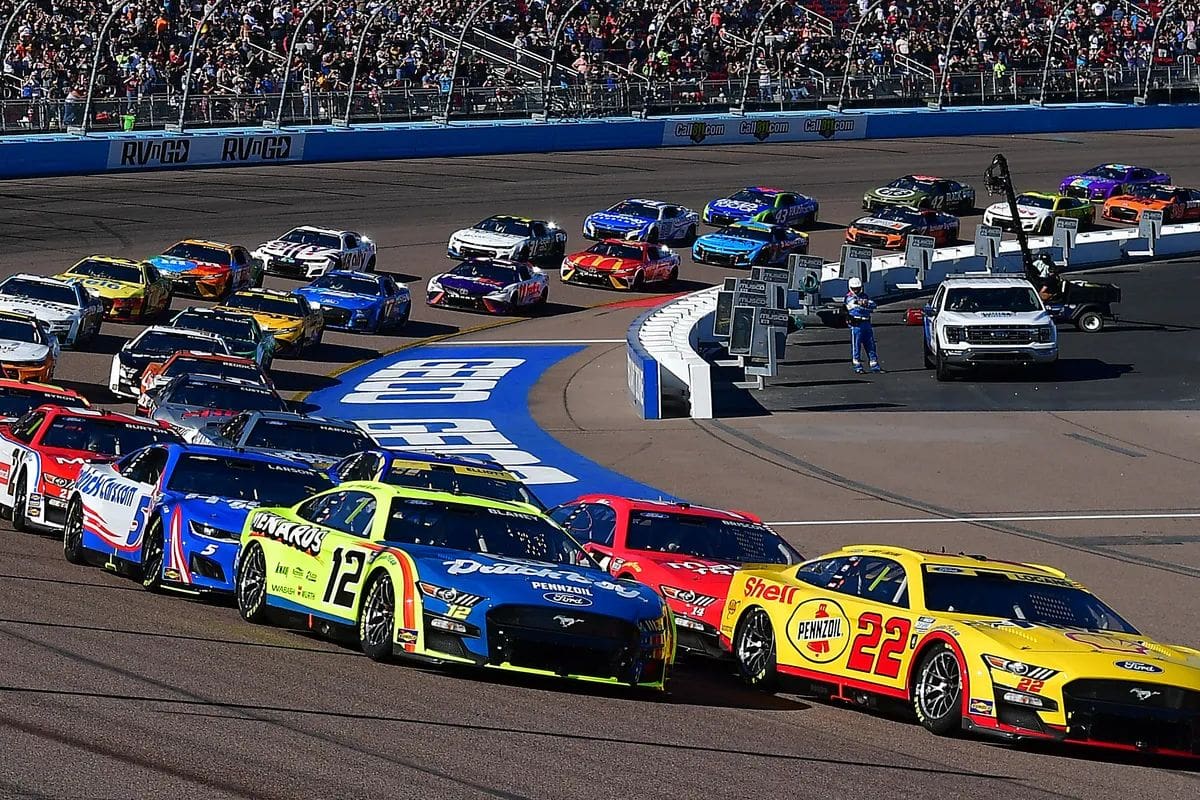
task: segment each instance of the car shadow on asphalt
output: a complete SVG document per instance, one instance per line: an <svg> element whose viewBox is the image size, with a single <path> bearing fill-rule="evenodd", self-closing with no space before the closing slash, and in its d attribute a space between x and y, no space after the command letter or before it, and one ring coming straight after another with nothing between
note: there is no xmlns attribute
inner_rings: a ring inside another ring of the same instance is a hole
<svg viewBox="0 0 1200 800"><path fill-rule="evenodd" d="M131 333L129 337L101 331L92 341L86 344L82 351L87 352L111 356L116 354L129 339L137 333Z"/></svg>
<svg viewBox="0 0 1200 800"><path fill-rule="evenodd" d="M976 383L992 383L1049 384L1112 380L1134 371L1133 364L1111 363L1091 358L1060 358L1053 373L1049 375L1040 375L1024 370L1008 369L995 367L977 369L961 373L952 373L953 377L959 380L969 380Z"/></svg>
<svg viewBox="0 0 1200 800"><path fill-rule="evenodd" d="M1200 763L1182 758L1175 758L1147 753L1120 751L1103 748L1093 748L1081 745L1036 741L1023 741L1011 743L982 739L982 741L994 747L1049 756L1077 761L1161 769L1177 772L1200 773Z"/></svg>

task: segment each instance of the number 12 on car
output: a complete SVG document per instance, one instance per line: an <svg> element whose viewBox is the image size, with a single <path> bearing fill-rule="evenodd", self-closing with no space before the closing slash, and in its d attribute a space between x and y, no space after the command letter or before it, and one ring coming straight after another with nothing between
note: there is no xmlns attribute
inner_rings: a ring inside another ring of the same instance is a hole
<svg viewBox="0 0 1200 800"><path fill-rule="evenodd" d="M349 609L354 607L357 593L360 587L366 561L366 555L363 551L349 548L337 547L332 554L332 562L323 597L323 602L340 608Z"/></svg>

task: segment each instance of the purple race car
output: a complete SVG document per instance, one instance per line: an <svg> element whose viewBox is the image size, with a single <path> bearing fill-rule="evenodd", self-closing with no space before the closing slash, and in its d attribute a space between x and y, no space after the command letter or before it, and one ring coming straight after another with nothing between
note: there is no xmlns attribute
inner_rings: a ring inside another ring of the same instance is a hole
<svg viewBox="0 0 1200 800"><path fill-rule="evenodd" d="M462 262L448 272L431 277L427 286L427 305L485 312L495 314L509 314L524 308L537 309L546 305L548 294L548 278L543 271L529 263L479 258Z"/></svg>
<svg viewBox="0 0 1200 800"><path fill-rule="evenodd" d="M1159 172L1153 169L1116 163L1107 163L1092 168L1082 173L1068 176L1061 182L1060 193L1066 195L1098 202L1102 202L1112 196L1123 194L1126 186L1141 184L1169 184L1171 180L1168 174Z"/></svg>

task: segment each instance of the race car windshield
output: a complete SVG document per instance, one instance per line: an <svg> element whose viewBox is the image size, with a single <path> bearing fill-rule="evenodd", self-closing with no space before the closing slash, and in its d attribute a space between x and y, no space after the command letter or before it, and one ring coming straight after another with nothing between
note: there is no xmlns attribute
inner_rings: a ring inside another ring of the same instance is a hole
<svg viewBox="0 0 1200 800"><path fill-rule="evenodd" d="M1165 200L1168 201L1174 199L1176 190L1166 187L1151 185L1135 185L1129 188L1128 194L1132 196L1147 199Z"/></svg>
<svg viewBox="0 0 1200 800"><path fill-rule="evenodd" d="M483 279L496 282L503 285L507 285L519 282L520 279L515 268L507 266L498 265L491 262L481 261L479 262L465 262L451 270L450 274L457 276Z"/></svg>
<svg viewBox="0 0 1200 800"><path fill-rule="evenodd" d="M295 244L314 246L325 249L341 250L340 238L336 235L301 229L294 229L283 236L279 241Z"/></svg>
<svg viewBox="0 0 1200 800"><path fill-rule="evenodd" d="M217 381L204 381L202 382L182 382L161 398L161 403L234 411L287 411L286 403L274 392L260 387L225 383Z"/></svg>
<svg viewBox="0 0 1200 800"><path fill-rule="evenodd" d="M152 444L181 442L182 438L171 430L153 426L81 417L57 416L43 435L41 443L43 447L82 450L109 457L118 457Z"/></svg>
<svg viewBox="0 0 1200 800"><path fill-rule="evenodd" d="M15 277L4 282L0 287L0 294L7 296L25 298L47 302L76 306L78 302L74 289L69 286L58 284L52 284Z"/></svg>
<svg viewBox="0 0 1200 800"><path fill-rule="evenodd" d="M1120 180L1125 178L1126 172L1124 169L1119 169L1109 166L1101 165L1086 171L1083 175L1090 177L1095 177L1112 180Z"/></svg>
<svg viewBox="0 0 1200 800"><path fill-rule="evenodd" d="M170 491L254 502L271 506L291 506L306 498L332 487L332 483L325 476L308 469L222 455L220 458L195 454L181 456L174 469L167 486Z"/></svg>
<svg viewBox="0 0 1200 800"><path fill-rule="evenodd" d="M193 359L175 359L161 372L162 376L168 378L183 374L211 376L218 378L232 378L259 383L263 382L262 374L255 365L238 362Z"/></svg>
<svg viewBox="0 0 1200 800"><path fill-rule="evenodd" d="M228 250L195 243L182 242L173 246L163 254L165 256L194 261L222 265L227 265L232 261Z"/></svg>
<svg viewBox="0 0 1200 800"><path fill-rule="evenodd" d="M208 352L220 348L219 342L212 340L189 336L181 332L177 333L165 331L149 331L139 339L134 349L137 353L159 355L173 353L182 350L192 350Z"/></svg>
<svg viewBox="0 0 1200 800"><path fill-rule="evenodd" d="M1137 630L1091 593L1056 579L995 572L980 571L976 574L936 572L938 565L927 565L923 578L926 607L930 610L999 618L1030 623L1136 634Z"/></svg>
<svg viewBox="0 0 1200 800"><path fill-rule="evenodd" d="M526 237L532 236L530 222L511 218L492 217L475 224L474 229L493 233Z"/></svg>
<svg viewBox="0 0 1200 800"><path fill-rule="evenodd" d="M762 230L750 228L732 227L718 231L722 235L740 239L751 240L761 242L769 242L773 241L773 233L769 230Z"/></svg>
<svg viewBox="0 0 1200 800"><path fill-rule="evenodd" d="M215 334L227 340L235 340L241 343L253 342L255 337L254 324L250 319L233 316L224 317L207 314L193 314L184 312L172 324L176 327L202 331Z"/></svg>
<svg viewBox="0 0 1200 800"><path fill-rule="evenodd" d="M1016 199L1018 205L1042 209L1053 210L1055 203L1055 199L1028 194L1021 194Z"/></svg>
<svg viewBox="0 0 1200 800"><path fill-rule="evenodd" d="M785 564L800 563L801 557L782 538L765 526L751 522L653 511L632 511L629 518L626 546L630 549L686 555L729 563L766 563Z"/></svg>
<svg viewBox="0 0 1200 800"><path fill-rule="evenodd" d="M0 340L5 340L41 344L45 345L46 341L37 325L30 322L14 319L0 318Z"/></svg>
<svg viewBox="0 0 1200 800"><path fill-rule="evenodd" d="M380 287L375 280L344 275L327 274L318 278L311 284L311 288L361 295L375 296L380 294Z"/></svg>
<svg viewBox="0 0 1200 800"><path fill-rule="evenodd" d="M298 300L294 298L280 298L267 295L253 294L240 295L235 293L224 302L225 307L249 311L251 312L293 317L301 317L303 312Z"/></svg>
<svg viewBox="0 0 1200 800"><path fill-rule="evenodd" d="M91 259L86 259L73 266L70 270L70 274L135 284L142 284L142 272L138 266L122 264Z"/></svg>
<svg viewBox="0 0 1200 800"><path fill-rule="evenodd" d="M576 543L561 530L544 518L534 514L454 503L410 498L397 497L392 500L384 538L389 542L447 548L493 556L532 560L560 564L593 565L589 558Z"/></svg>
<svg viewBox="0 0 1200 800"><path fill-rule="evenodd" d="M496 474L491 475L479 470L461 472L447 465L418 466L411 463L393 462L382 478L383 482L393 485L469 496L505 502L522 502L542 507L542 503L519 481Z"/></svg>
<svg viewBox="0 0 1200 800"><path fill-rule="evenodd" d="M931 181L921 180L913 176L906 176L893 181L886 185L890 188L894 188L925 191L933 191L934 185Z"/></svg>
<svg viewBox="0 0 1200 800"><path fill-rule="evenodd" d="M311 453L339 458L372 447L374 443L358 429L319 423L315 421L258 419L241 443L245 447Z"/></svg>
<svg viewBox="0 0 1200 800"><path fill-rule="evenodd" d="M20 417L31 409L44 404L52 404L77 407L86 405L81 399L73 398L68 396L15 388L2 388L0 392L0 417L13 418Z"/></svg>
<svg viewBox="0 0 1200 800"><path fill-rule="evenodd" d="M654 207L641 203L628 201L623 201L609 209L609 213L621 214L654 219L658 219L658 209Z"/></svg>
<svg viewBox="0 0 1200 800"><path fill-rule="evenodd" d="M765 193L759 189L747 188L736 193L728 199L735 201L769 205L775 203L775 195Z"/></svg>
<svg viewBox="0 0 1200 800"><path fill-rule="evenodd" d="M643 252L641 248L634 246L609 242L601 242L594 245L587 250L588 253L609 257L627 260L641 261Z"/></svg>
<svg viewBox="0 0 1200 800"><path fill-rule="evenodd" d="M1017 286L1011 287L979 288L965 288L949 289L944 307L949 311L962 312L1032 312L1041 310L1042 306L1037 296L1032 288Z"/></svg>

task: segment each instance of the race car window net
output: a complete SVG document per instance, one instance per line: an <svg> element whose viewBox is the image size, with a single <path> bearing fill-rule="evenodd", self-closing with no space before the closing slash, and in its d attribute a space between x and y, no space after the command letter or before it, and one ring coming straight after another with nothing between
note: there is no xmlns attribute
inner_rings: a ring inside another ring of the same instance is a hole
<svg viewBox="0 0 1200 800"><path fill-rule="evenodd" d="M146 446L154 444L181 442L182 438L173 431L155 426L125 423L87 418L58 416L52 421L42 437L41 447L81 450L111 457L120 457Z"/></svg>
<svg viewBox="0 0 1200 800"><path fill-rule="evenodd" d="M239 362L217 361L206 359L184 358L177 358L164 368L161 374L164 378L169 378L184 374L205 376L219 378L233 378L261 383L263 379L262 373L256 366Z"/></svg>
<svg viewBox="0 0 1200 800"><path fill-rule="evenodd" d="M478 230L495 233L527 237L531 236L531 225L527 222L513 219L493 218L488 218L476 224L474 228Z"/></svg>
<svg viewBox="0 0 1200 800"><path fill-rule="evenodd" d="M363 295L375 296L379 294L380 288L377 282L373 280L342 275L326 274L316 279L310 286L314 288Z"/></svg>
<svg viewBox="0 0 1200 800"><path fill-rule="evenodd" d="M1034 290L1029 287L1011 286L1007 287L952 288L948 291L945 307L948 311L961 312L1032 312L1041 310L1042 306Z"/></svg>
<svg viewBox="0 0 1200 800"><path fill-rule="evenodd" d="M491 262L482 261L480 262L465 262L452 269L450 274L461 277L479 278L494 281L506 285L515 283L520 279L515 267L498 265Z"/></svg>
<svg viewBox="0 0 1200 800"><path fill-rule="evenodd" d="M260 387L225 383L215 381L189 382L185 380L176 385L168 392L159 396L159 405L170 404L233 411L287 411L287 405L274 391Z"/></svg>
<svg viewBox="0 0 1200 800"><path fill-rule="evenodd" d="M71 274L137 284L142 284L142 272L139 266L120 264L90 259L86 259L73 266L70 270Z"/></svg>
<svg viewBox="0 0 1200 800"><path fill-rule="evenodd" d="M748 522L670 513L645 511L632 511L629 518L626 547L630 549L682 554L730 563L769 563L784 564L797 563L801 560L798 554L776 534L764 526Z"/></svg>
<svg viewBox="0 0 1200 800"><path fill-rule="evenodd" d="M373 446L372 440L356 428L348 428L313 422L260 418L255 422L242 443L244 447L269 449L310 453L340 458Z"/></svg>
<svg viewBox="0 0 1200 800"><path fill-rule="evenodd" d="M0 389L0 416L11 418L16 418L43 404L52 404L81 406L86 404L81 400L60 395L45 394L34 390L10 388Z"/></svg>
<svg viewBox="0 0 1200 800"><path fill-rule="evenodd" d="M182 455L175 465L166 487L169 491L247 501L273 506L291 506L306 498L331 488L333 484L322 474L298 467L286 467L268 462L223 455L219 457L192 454Z"/></svg>
<svg viewBox="0 0 1200 800"><path fill-rule="evenodd" d="M291 317L302 317L304 313L304 308L298 297L286 299L256 294L234 294L224 301L224 307Z"/></svg>
<svg viewBox="0 0 1200 800"><path fill-rule="evenodd" d="M165 256L201 262L223 265L229 264L231 260L229 251L223 249L194 243L178 243L165 252Z"/></svg>
<svg viewBox="0 0 1200 800"><path fill-rule="evenodd" d="M587 250L588 253L609 257L627 260L642 261L643 250L639 247L608 242L598 242Z"/></svg>
<svg viewBox="0 0 1200 800"><path fill-rule="evenodd" d="M191 329L215 334L227 339L232 339L244 342L253 342L255 337L254 324L251 318L221 317L208 314L183 312L171 323L174 327Z"/></svg>
<svg viewBox="0 0 1200 800"><path fill-rule="evenodd" d="M307 245L319 247L324 249L341 250L341 243L340 238L334 235L298 229L294 229L283 236L279 241L295 244Z"/></svg>
<svg viewBox="0 0 1200 800"><path fill-rule="evenodd" d="M612 546L617 520L617 514L610 506L598 503L585 503L578 506L566 506L558 508L551 512L551 517L568 531L578 541L589 542L604 546Z"/></svg>
<svg viewBox="0 0 1200 800"><path fill-rule="evenodd" d="M923 577L926 608L930 610L1000 618L1054 626L1065 626L1136 634L1137 630L1092 594L1076 587L1015 579L1003 573L964 574L932 572L927 567Z"/></svg>
<svg viewBox="0 0 1200 800"><path fill-rule="evenodd" d="M769 229L765 230L761 230L752 228L732 227L720 231L724 235L737 238L763 242L770 242L774 240L773 231Z"/></svg>
<svg viewBox="0 0 1200 800"><path fill-rule="evenodd" d="M1054 210L1055 199L1026 194L1021 194L1016 199L1018 205L1050 210Z"/></svg>
<svg viewBox="0 0 1200 800"><path fill-rule="evenodd" d="M78 305L78 299L73 288L69 286L57 284L51 284L14 277L4 282L0 287L0 294L7 296L25 298L73 306Z"/></svg>
<svg viewBox="0 0 1200 800"><path fill-rule="evenodd" d="M510 477L492 477L484 475L457 472L454 468L431 465L427 468L393 463L383 477L383 481L392 485L444 492L506 502L522 502L540 506L540 501L520 482Z"/></svg>
<svg viewBox="0 0 1200 800"><path fill-rule="evenodd" d="M766 194L756 189L744 189L739 191L728 199L739 202L746 202L770 205L774 203L775 196Z"/></svg>
<svg viewBox="0 0 1200 800"><path fill-rule="evenodd" d="M163 355L185 350L209 351L218 350L224 351L224 344L220 341L207 338L203 339L180 332L158 331L147 331L138 340L133 350L137 353Z"/></svg>
<svg viewBox="0 0 1200 800"><path fill-rule="evenodd" d="M0 339L39 344L45 344L46 340L38 326L34 322L12 319L0 318Z"/></svg>
<svg viewBox="0 0 1200 800"><path fill-rule="evenodd" d="M384 539L390 542L448 548L500 557L537 560L552 563L593 566L593 562L564 532L540 516L498 509L435 501L397 497L392 500Z"/></svg>

